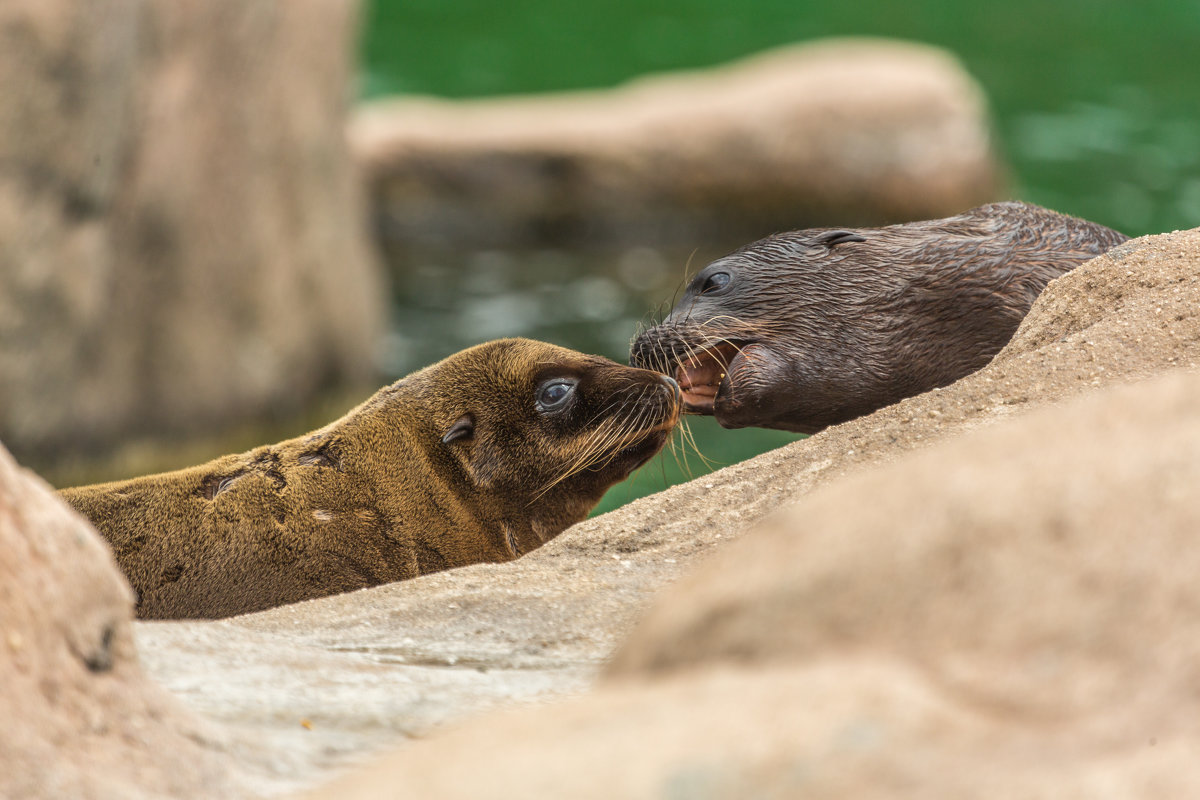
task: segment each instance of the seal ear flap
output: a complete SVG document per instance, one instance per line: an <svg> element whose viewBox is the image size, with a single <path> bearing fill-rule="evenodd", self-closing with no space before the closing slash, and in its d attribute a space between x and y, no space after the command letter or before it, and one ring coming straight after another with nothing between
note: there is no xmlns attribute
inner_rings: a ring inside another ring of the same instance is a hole
<svg viewBox="0 0 1200 800"><path fill-rule="evenodd" d="M810 244L817 245L823 245L831 248L835 245L850 242L863 242L867 241L865 237L852 231L842 230L835 230L822 233L813 238Z"/></svg>
<svg viewBox="0 0 1200 800"><path fill-rule="evenodd" d="M472 438L474 431L474 420L470 413L459 418L442 437L442 443L447 444L461 439Z"/></svg>

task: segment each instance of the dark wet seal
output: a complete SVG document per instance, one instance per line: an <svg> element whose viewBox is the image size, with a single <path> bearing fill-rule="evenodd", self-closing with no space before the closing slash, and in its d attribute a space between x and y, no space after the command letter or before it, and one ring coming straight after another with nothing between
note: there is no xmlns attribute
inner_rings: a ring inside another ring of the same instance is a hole
<svg viewBox="0 0 1200 800"><path fill-rule="evenodd" d="M983 206L954 217L875 228L801 230L766 237L706 266L689 282L679 302L665 319L637 336L631 348L631 364L673 376L680 385L688 412L713 415L726 428L754 426L813 433L958 379L984 366L1006 344L1047 282L1128 239L1125 235L1096 224L1025 203L1007 202Z"/></svg>

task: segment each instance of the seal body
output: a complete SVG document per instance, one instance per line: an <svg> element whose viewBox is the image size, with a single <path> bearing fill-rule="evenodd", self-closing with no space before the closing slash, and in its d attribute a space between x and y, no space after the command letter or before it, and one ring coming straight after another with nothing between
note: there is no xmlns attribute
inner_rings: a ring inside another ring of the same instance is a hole
<svg viewBox="0 0 1200 800"><path fill-rule="evenodd" d="M899 400L951 382L984 366L1006 344L1047 282L1128 239L1123 233L1022 202L1005 202L978 207L955 217L875 228L813 229L777 234L755 242L704 267L688 284L679 302L663 321L635 337L630 363L675 376L681 387L688 412L714 415L723 427L757 426L809 433L871 412Z"/></svg>
<svg viewBox="0 0 1200 800"><path fill-rule="evenodd" d="M507 561L535 548L586 516L606 491L655 454L665 442L680 413L679 387L662 375L539 342L511 338L473 347L388 386L335 422L311 434L175 472L61 491L65 500L90 519L111 544L120 565L138 594L138 616L156 618L221 617L399 580L471 563Z"/></svg>

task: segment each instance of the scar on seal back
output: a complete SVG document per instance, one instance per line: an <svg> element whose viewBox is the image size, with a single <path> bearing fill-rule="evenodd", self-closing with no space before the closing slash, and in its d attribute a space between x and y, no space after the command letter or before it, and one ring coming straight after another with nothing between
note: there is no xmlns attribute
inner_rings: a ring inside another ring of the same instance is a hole
<svg viewBox="0 0 1200 800"><path fill-rule="evenodd" d="M813 229L777 234L755 242L704 267L688 284L679 302L664 320L635 337L630 363L674 376L683 390L686 411L713 415L724 428L754 426L813 433L958 379L984 366L1008 341L1047 282L1128 239L1123 233L1026 203L1006 202L979 207L954 217L875 228Z"/></svg>
<svg viewBox="0 0 1200 800"><path fill-rule="evenodd" d="M139 596L138 615L152 618L221 617L390 582L473 563L508 561L537 547L586 516L610 486L622 480L661 449L681 412L680 391L672 378L540 342L512 339L487 343L456 354L387 387L337 421L311 434L179 471L62 491L64 499L90 519L111 544L121 567Z"/></svg>

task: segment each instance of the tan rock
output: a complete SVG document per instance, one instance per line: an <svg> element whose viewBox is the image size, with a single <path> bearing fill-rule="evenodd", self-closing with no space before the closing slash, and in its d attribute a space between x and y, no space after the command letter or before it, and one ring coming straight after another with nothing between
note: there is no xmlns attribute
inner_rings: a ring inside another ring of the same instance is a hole
<svg viewBox="0 0 1200 800"><path fill-rule="evenodd" d="M1200 696L1193 677L1200 668L1200 553L1192 544L1200 523L1200 372L1185 370L1132 386L1122 386L994 426L827 486L709 560L663 595L619 652L601 689L577 702L481 720L409 748L313 797L374 798L391 785L429 797L789 797L1056 798L1192 796L1200 787L1193 751L1200 745Z"/></svg>
<svg viewBox="0 0 1200 800"><path fill-rule="evenodd" d="M353 4L311 0L281 6L224 0L83 4L60 0L11 0L0 9L0 292L0 434L16 452L48 459L48 451L109 443L133 431L184 431L288 408L333 378L360 379L371 373L371 353L384 313L379 273L364 243L363 207L344 137L348 58L355 28Z"/></svg>
<svg viewBox="0 0 1200 800"><path fill-rule="evenodd" d="M864 655L773 669L691 672L667 681L610 685L572 702L493 715L410 746L369 767L304 795L311 800L365 800L383 797L490 798L544 797L656 799L663 798L878 798L1091 800L1097 798L1192 797L1200 787L1192 739L1158 727L1128 731L1124 741L1075 740L1076 730L1008 721L945 695L909 665Z"/></svg>
<svg viewBox="0 0 1200 800"><path fill-rule="evenodd" d="M131 633L132 594L99 536L83 519L67 508L41 480L20 468L0 446L0 721L0 798L88 798L231 797L238 788L230 756L208 726L199 722L144 676L138 664Z"/></svg>
<svg viewBox="0 0 1200 800"><path fill-rule="evenodd" d="M359 111L350 130L355 150L373 188L375 209L393 246L454 243L458 246L562 241L721 242L747 240L778 230L825 224L868 224L945 216L999 197L999 179L982 92L952 56L932 47L881 40L834 40L778 50L716 69L643 78L615 90L463 101L410 98L377 102Z"/></svg>
<svg viewBox="0 0 1200 800"><path fill-rule="evenodd" d="M1134 385L1116 388L964 437L897 463L843 479L821 489L741 541L666 593L617 654L611 675L672 671L698 664L792 662L872 650L906 660L947 692L989 708L1051 721L1125 711L1171 694L1179 704L1200 702L1188 676L1200 667L1200 590L1194 582L1200 551L1189 545L1200 525L1200 372L1186 370Z"/></svg>

